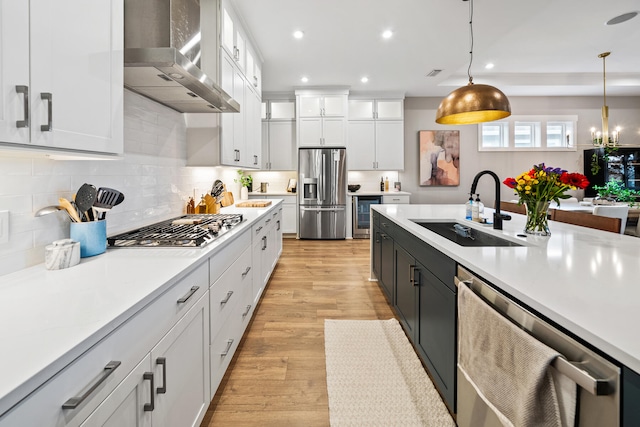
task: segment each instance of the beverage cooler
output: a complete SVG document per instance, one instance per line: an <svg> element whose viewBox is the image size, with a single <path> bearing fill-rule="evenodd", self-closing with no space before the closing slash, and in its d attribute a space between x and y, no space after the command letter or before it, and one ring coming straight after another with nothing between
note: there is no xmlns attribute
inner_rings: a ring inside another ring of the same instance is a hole
<svg viewBox="0 0 640 427"><path fill-rule="evenodd" d="M597 192L592 186L603 186L607 181L614 180L622 182L626 188L633 190L640 190L640 147L621 147L615 150L609 150L606 154L604 148L595 148L584 151L584 173L590 183L585 192L585 197L593 197L597 196Z"/></svg>
<svg viewBox="0 0 640 427"><path fill-rule="evenodd" d="M371 214L371 205L380 204L382 203L382 196L370 195L364 196L353 196L353 238L370 238Z"/></svg>

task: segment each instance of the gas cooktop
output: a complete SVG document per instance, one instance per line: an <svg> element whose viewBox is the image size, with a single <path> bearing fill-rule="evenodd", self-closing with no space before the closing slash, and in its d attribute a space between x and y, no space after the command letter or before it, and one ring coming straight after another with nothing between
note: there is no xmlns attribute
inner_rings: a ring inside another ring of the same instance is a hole
<svg viewBox="0 0 640 427"><path fill-rule="evenodd" d="M109 247L203 247L220 237L237 225L243 222L243 214L191 214L160 222L131 231L113 236L107 238Z"/></svg>

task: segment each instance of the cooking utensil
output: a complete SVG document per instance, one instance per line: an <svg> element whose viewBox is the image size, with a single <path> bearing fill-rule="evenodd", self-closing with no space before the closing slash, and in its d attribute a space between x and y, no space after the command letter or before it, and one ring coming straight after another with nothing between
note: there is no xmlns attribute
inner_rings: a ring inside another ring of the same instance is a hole
<svg viewBox="0 0 640 427"><path fill-rule="evenodd" d="M213 185L211 191L211 196L213 196L216 200L216 202L220 202L222 198L222 194L224 190L224 185L221 180L216 180Z"/></svg>
<svg viewBox="0 0 640 427"><path fill-rule="evenodd" d="M61 197L60 199L59 197L59 204L65 209L71 218L73 222L81 222L81 220L77 212L75 207L70 201L66 199Z"/></svg>
<svg viewBox="0 0 640 427"><path fill-rule="evenodd" d="M68 213L66 209L63 207L59 205L53 205L42 208L35 212L34 216L39 217L60 211L63 211L68 214L69 217L69 218L73 220L73 218Z"/></svg>
<svg viewBox="0 0 640 427"><path fill-rule="evenodd" d="M80 188L76 194L75 199L75 203L80 215L83 219L90 220L88 212L95 203L97 199L98 192L95 186L85 183ZM90 216L93 216L92 212Z"/></svg>
<svg viewBox="0 0 640 427"><path fill-rule="evenodd" d="M99 218L96 218L101 220L105 218L106 212L114 206L119 205L124 199L124 195L120 192L116 190L109 188L102 187L97 190L97 198L93 205L93 208L100 213Z"/></svg>

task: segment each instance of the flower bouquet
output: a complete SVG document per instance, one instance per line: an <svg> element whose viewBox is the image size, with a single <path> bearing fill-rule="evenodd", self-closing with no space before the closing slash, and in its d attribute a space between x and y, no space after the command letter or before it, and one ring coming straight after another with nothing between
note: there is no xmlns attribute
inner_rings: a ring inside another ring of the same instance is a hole
<svg viewBox="0 0 640 427"><path fill-rule="evenodd" d="M559 168L546 167L543 162L530 170L521 174L516 178L506 178L503 183L514 190L519 199L519 204L525 204L527 215L525 233L546 236L550 235L547 212L551 201L555 201L559 205L561 199L566 199L570 197L565 191L585 188L590 184L585 176L579 173L571 173Z"/></svg>

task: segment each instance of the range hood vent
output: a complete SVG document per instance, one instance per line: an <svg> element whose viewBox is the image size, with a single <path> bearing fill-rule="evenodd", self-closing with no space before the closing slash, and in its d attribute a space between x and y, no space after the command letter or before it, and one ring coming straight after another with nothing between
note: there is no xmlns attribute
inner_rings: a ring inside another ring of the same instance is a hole
<svg viewBox="0 0 640 427"><path fill-rule="evenodd" d="M198 0L138 0L125 2L124 86L129 89L175 110L184 113L236 113L240 111L240 104L224 91L199 68L201 54L200 41L200 5Z"/></svg>

